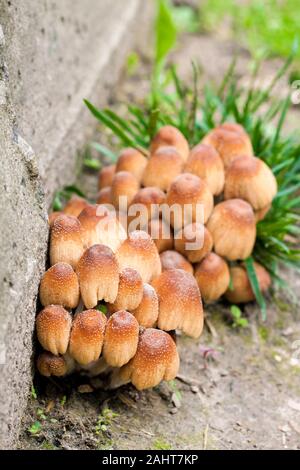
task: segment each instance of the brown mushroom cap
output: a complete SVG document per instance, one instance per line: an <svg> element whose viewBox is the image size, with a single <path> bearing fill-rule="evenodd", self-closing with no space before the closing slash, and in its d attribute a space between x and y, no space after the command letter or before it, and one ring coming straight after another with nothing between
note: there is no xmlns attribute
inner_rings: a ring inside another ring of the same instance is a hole
<svg viewBox="0 0 300 470"><path fill-rule="evenodd" d="M223 162L220 156L214 147L202 144L199 144L193 148L185 164L184 170L185 172L194 174L202 179L206 182L209 189L213 195L219 195L223 191L225 179L225 175Z"/></svg>
<svg viewBox="0 0 300 470"><path fill-rule="evenodd" d="M105 166L100 170L98 178L98 189L100 190L106 187L110 187L112 183L113 178L115 174L116 169L116 165L112 163L112 165Z"/></svg>
<svg viewBox="0 0 300 470"><path fill-rule="evenodd" d="M111 204L112 206L112 197L111 193L112 193L111 187L104 187L106 188L102 188L98 193L97 198L97 204Z"/></svg>
<svg viewBox="0 0 300 470"><path fill-rule="evenodd" d="M57 217L51 229L50 242L50 264L53 265L59 262L64 262L70 264L74 269L83 253L84 249L81 234L81 225L76 217L63 214L63 215Z"/></svg>
<svg viewBox="0 0 300 470"><path fill-rule="evenodd" d="M120 370L120 375L124 382L131 381L134 386L139 390L154 387L164 380L170 381L176 377L179 369L179 357L176 346L170 335L166 332L150 328L141 332L139 339L137 351L133 359Z"/></svg>
<svg viewBox="0 0 300 470"><path fill-rule="evenodd" d="M230 260L245 259L252 253L256 237L256 228L255 217L251 206L247 202L240 199L232 199L220 203L216 205L208 222L207 227L213 237L214 245L214 251L221 256Z"/></svg>
<svg viewBox="0 0 300 470"><path fill-rule="evenodd" d="M183 134L176 128L170 125L165 126L161 127L155 136L151 143L150 150L151 154L155 153L160 147L165 146L170 146L175 147L180 154L184 162L188 158L189 152L189 146L187 141Z"/></svg>
<svg viewBox="0 0 300 470"><path fill-rule="evenodd" d="M200 262L213 248L213 241L212 237L210 233L204 225L198 223L194 223L185 226L182 230L178 231L175 236L175 249L184 256L192 263Z"/></svg>
<svg viewBox="0 0 300 470"><path fill-rule="evenodd" d="M168 226L164 220L155 219L148 222L148 232L153 240L156 246L159 253L167 250L171 250L173 248L174 240L172 228Z"/></svg>
<svg viewBox="0 0 300 470"><path fill-rule="evenodd" d="M70 337L69 350L70 355L80 364L85 365L90 363L99 359L102 349L104 338L104 334L106 322L106 317L99 311L91 309L75 314Z"/></svg>
<svg viewBox="0 0 300 470"><path fill-rule="evenodd" d="M271 208L271 204L268 205L257 211L254 211L255 218L256 222L257 223L264 219L270 210Z"/></svg>
<svg viewBox="0 0 300 470"><path fill-rule="evenodd" d="M114 311L123 310L127 310L131 311L138 307L142 300L143 294L143 282L141 277L139 273L135 270L131 268L126 268L121 271L120 275L119 282L118 294L113 306Z"/></svg>
<svg viewBox="0 0 300 470"><path fill-rule="evenodd" d="M133 315L125 310L117 311L108 319L106 327L103 349L103 356L108 365L115 367L120 367L128 362L135 354L137 349L139 333L139 324Z"/></svg>
<svg viewBox="0 0 300 470"><path fill-rule="evenodd" d="M270 204L277 192L277 184L276 179L271 170L263 161L258 158L254 157L245 158L241 157L236 159L231 163L226 172L226 177L224 193L225 199L239 198L245 200L250 203L255 210L259 210L264 208Z"/></svg>
<svg viewBox="0 0 300 470"><path fill-rule="evenodd" d="M112 190L111 194L113 203L116 209L124 210L122 204L126 203L127 207L129 207L135 195L140 187L139 183L133 174L126 171L121 171L116 173L113 179L111 188Z"/></svg>
<svg viewBox="0 0 300 470"><path fill-rule="evenodd" d="M159 309L158 297L154 288L146 282L143 286L143 295L142 300L139 305L136 309L132 311L133 316L134 315L140 326L147 328L155 327L157 322L158 317Z"/></svg>
<svg viewBox="0 0 300 470"><path fill-rule="evenodd" d="M62 305L63 307L71 309L76 308L79 303L79 285L77 276L70 265L66 263L57 263L46 271L41 279L40 288L40 299L41 303L44 307L50 305Z"/></svg>
<svg viewBox="0 0 300 470"><path fill-rule="evenodd" d="M64 354L66 353L68 346L72 320L70 313L60 306L56 305L49 305L42 310L37 316L36 321L36 328L38 340L44 349L55 355Z"/></svg>
<svg viewBox="0 0 300 470"><path fill-rule="evenodd" d="M230 281L230 275L228 266L225 260L216 254L217 253L210 253L196 266L194 275L199 287L202 297L205 302L216 301L223 295L228 288Z"/></svg>
<svg viewBox="0 0 300 470"><path fill-rule="evenodd" d="M142 177L144 170L147 165L147 158L140 152L134 148L127 148L123 149L118 159L116 166L116 172L125 171L133 174L140 184Z"/></svg>
<svg viewBox="0 0 300 470"><path fill-rule="evenodd" d="M119 267L116 257L113 252L109 247L102 245L95 245L85 251L78 264L76 270L78 277L80 286L80 290L83 302L86 308L92 308L96 306L99 301L103 300L107 302L112 303L116 300L118 291L119 279Z"/></svg>
<svg viewBox="0 0 300 470"><path fill-rule="evenodd" d="M154 219L159 217L161 212L160 207L165 201L166 195L162 190L156 187L147 187L139 190L135 195L129 208L128 213L128 217L130 224L133 220L134 227L131 229L129 224L129 232L137 229L141 229L146 226L150 219ZM136 218L140 218L140 224L138 224L134 221Z"/></svg>
<svg viewBox="0 0 300 470"><path fill-rule="evenodd" d="M167 191L174 179L182 172L183 166L183 160L180 154L175 147L159 147L151 156L145 169L142 180L142 184L145 186L157 186L162 190Z"/></svg>
<svg viewBox="0 0 300 470"><path fill-rule="evenodd" d="M120 268L122 270L129 267L138 271L142 278L143 282L148 282L161 273L161 265L159 255L155 244L149 235L143 231L137 230L130 233L128 237L119 248L116 253Z"/></svg>
<svg viewBox="0 0 300 470"><path fill-rule="evenodd" d="M68 201L63 210L64 214L71 216L78 217L79 215L82 211L88 204L88 203L84 198L74 195L74 197L73 195L69 201Z"/></svg>
<svg viewBox="0 0 300 470"><path fill-rule="evenodd" d="M37 361L37 368L40 374L47 377L56 376L60 377L65 375L68 373L68 369L67 364L63 356L56 356L49 352L43 352L38 356Z"/></svg>
<svg viewBox="0 0 300 470"><path fill-rule="evenodd" d="M50 228L51 228L53 224L58 217L64 213L61 211L54 211L52 212L48 215L48 221Z"/></svg>
<svg viewBox="0 0 300 470"><path fill-rule="evenodd" d="M168 250L160 254L161 263L162 267L162 271L165 271L171 269L181 269L192 274L193 274L193 267L191 263L182 255L176 251L170 250Z"/></svg>
<svg viewBox="0 0 300 470"><path fill-rule="evenodd" d="M255 300L255 296L252 289L248 276L247 272L244 266L235 266L230 268L230 271L232 288L228 288L225 294L226 299L232 303L246 303ZM271 278L269 274L263 266L255 262L254 267L260 288L261 291L264 292L270 287L271 283Z"/></svg>
<svg viewBox="0 0 300 470"><path fill-rule="evenodd" d="M171 210L170 217L170 222L175 229L181 228L185 225L192 222L197 222L206 223L213 209L213 196L206 183L197 176L189 173L184 173L176 178L171 185L167 194L166 202L170 208L174 205L178 205L180 209L178 218ZM191 214L187 209L186 205L190 205L192 210ZM162 216L166 219L165 212Z"/></svg>
<svg viewBox="0 0 300 470"><path fill-rule="evenodd" d="M203 310L200 292L196 281L192 275L185 271L177 269L172 269L163 272L160 276L151 282L156 291L159 299L159 306L158 327L163 330L169 331L171 330L180 329L186 334L192 337L197 338L201 335L203 327Z"/></svg>
<svg viewBox="0 0 300 470"><path fill-rule="evenodd" d="M251 140L248 133L247 132L243 126L239 124L230 122L226 122L224 123L219 125L216 129L221 129L223 130L232 132L237 134L242 135L246 143L248 144L249 154L253 154L253 150Z"/></svg>

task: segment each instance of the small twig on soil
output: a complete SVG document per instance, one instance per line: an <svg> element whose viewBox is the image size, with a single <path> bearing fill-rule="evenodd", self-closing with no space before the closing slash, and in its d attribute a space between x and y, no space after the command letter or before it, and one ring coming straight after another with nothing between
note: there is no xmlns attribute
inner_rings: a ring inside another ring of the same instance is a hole
<svg viewBox="0 0 300 470"><path fill-rule="evenodd" d="M205 430L204 429L203 440L203 450L206 450L207 449L208 433L209 429L209 425L207 423Z"/></svg>
<svg viewBox="0 0 300 470"><path fill-rule="evenodd" d="M198 380L181 375L178 375L177 374L176 379L186 384L191 386L196 385L202 390L202 384Z"/></svg>
<svg viewBox="0 0 300 470"><path fill-rule="evenodd" d="M219 336L216 330L208 318L205 318L205 324L210 333L214 339L217 339Z"/></svg>

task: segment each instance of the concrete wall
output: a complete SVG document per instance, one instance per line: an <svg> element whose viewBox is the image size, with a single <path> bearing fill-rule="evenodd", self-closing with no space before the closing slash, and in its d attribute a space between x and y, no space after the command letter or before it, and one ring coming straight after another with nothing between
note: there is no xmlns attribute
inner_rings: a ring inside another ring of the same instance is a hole
<svg viewBox="0 0 300 470"><path fill-rule="evenodd" d="M149 23L148 13L151 0L0 0L0 228L0 410L0 449L13 447L31 383L31 371L32 339L39 280L45 267L48 231L47 222L47 210L55 190L75 180L77 153L93 130L94 122L82 102L85 97L99 104L104 103L109 90L117 80L126 53L144 35Z"/></svg>

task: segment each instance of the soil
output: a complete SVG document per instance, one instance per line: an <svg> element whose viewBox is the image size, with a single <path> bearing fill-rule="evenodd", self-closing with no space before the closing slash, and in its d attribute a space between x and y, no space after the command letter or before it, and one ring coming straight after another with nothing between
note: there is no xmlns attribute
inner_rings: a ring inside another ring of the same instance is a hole
<svg viewBox="0 0 300 470"><path fill-rule="evenodd" d="M205 331L198 342L182 336L178 338L181 366L178 378L171 383L164 383L152 390L137 392L130 384L112 392L106 392L97 388L97 381L83 376L74 376L61 380L55 379L47 380L36 376L33 388L23 420L19 443L20 449L214 449L300 449L300 326L297 298L288 291L269 294L267 322L263 323L256 304L249 304L242 309L249 322L247 328L234 328L229 313L229 306L223 303L207 306ZM219 39L202 36L188 36L183 38L175 58L181 70L186 71L188 57L201 56L209 81L215 76L221 77L232 57L235 46ZM122 81L114 95L114 102L131 99L137 100L147 91L147 59L141 73ZM85 173L82 183L91 195L96 185L96 177ZM288 272L284 272L296 294L300 291L300 278ZM266 66L265 77L278 66L275 61ZM245 70L246 52L240 51L242 63L241 70ZM295 124L292 112L290 122Z"/></svg>

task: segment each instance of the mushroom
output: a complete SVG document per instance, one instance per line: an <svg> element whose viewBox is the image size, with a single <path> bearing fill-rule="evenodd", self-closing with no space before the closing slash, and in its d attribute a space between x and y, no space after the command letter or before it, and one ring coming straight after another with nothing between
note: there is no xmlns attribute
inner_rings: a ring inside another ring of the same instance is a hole
<svg viewBox="0 0 300 470"><path fill-rule="evenodd" d="M174 240L172 229L168 226L164 220L158 219L154 219L149 221L148 226L148 232L153 240L156 246L159 253L167 250L171 250L173 248Z"/></svg>
<svg viewBox="0 0 300 470"><path fill-rule="evenodd" d="M60 356L56 356L49 352L43 352L38 356L37 361L37 368L40 374L47 377L54 376L60 377L65 375L69 372L67 363L64 357Z"/></svg>
<svg viewBox="0 0 300 470"><path fill-rule="evenodd" d="M114 164L110 164L112 165L104 166L100 171L98 177L98 189L100 190L106 187L110 187L112 185L112 181L115 174L116 169L116 165Z"/></svg>
<svg viewBox="0 0 300 470"><path fill-rule="evenodd" d="M116 257L111 249L104 245L98 244L100 245L95 245L85 251L78 264L76 271L78 276L80 287L81 296L85 307L89 309L95 307L99 301L103 300L106 302L112 303L117 299L119 280L119 267Z"/></svg>
<svg viewBox="0 0 300 470"><path fill-rule="evenodd" d="M63 210L64 214L76 217L80 216L79 215L85 207L89 205L87 201L83 198L76 195L73 195L69 201L68 201Z"/></svg>
<svg viewBox="0 0 300 470"><path fill-rule="evenodd" d="M223 129L223 130L232 132L242 136L247 144L248 145L249 153L253 153L253 150L251 140L248 133L246 131L242 125L235 123L230 122L226 122L217 126L217 129Z"/></svg>
<svg viewBox="0 0 300 470"><path fill-rule="evenodd" d="M254 210L260 210L270 205L277 192L277 184L276 179L271 170L263 161L255 157L245 158L241 157L236 159L231 163L226 172L226 176L224 194L225 199L239 198L245 200L250 203Z"/></svg>
<svg viewBox="0 0 300 470"><path fill-rule="evenodd" d="M194 275L199 287L202 297L205 302L217 301L225 292L228 288L230 281L230 275L228 266L224 259L215 253L210 253L196 266Z"/></svg>
<svg viewBox="0 0 300 470"><path fill-rule="evenodd" d="M184 173L176 178L171 185L167 194L166 202L169 207L170 222L176 230L181 228L185 225L192 222L197 222L206 223L213 209L213 196L206 183L197 176L189 173ZM166 213L163 211L163 219L167 219Z"/></svg>
<svg viewBox="0 0 300 470"><path fill-rule="evenodd" d="M182 255L176 251L170 250L168 250L160 254L161 264L162 268L162 272L170 269L181 269L191 274L193 274L193 267L191 263Z"/></svg>
<svg viewBox="0 0 300 470"><path fill-rule="evenodd" d="M134 148L127 148L123 149L118 159L116 166L116 172L126 171L134 175L137 181L140 183L145 169L147 165L147 159L141 152Z"/></svg>
<svg viewBox="0 0 300 470"><path fill-rule="evenodd" d="M97 198L97 204L108 204L112 205L112 197L111 193L112 193L111 187L104 187L106 188L102 188L98 193Z"/></svg>
<svg viewBox="0 0 300 470"><path fill-rule="evenodd" d="M53 265L59 262L64 262L70 264L75 269L78 262L84 251L83 242L81 236L81 225L76 217L63 214L63 215L57 217L51 229L50 242L50 264Z"/></svg>
<svg viewBox="0 0 300 470"><path fill-rule="evenodd" d="M149 284L145 283L143 286L143 295L142 300L139 305L136 309L132 310L132 314L134 315L140 326L147 328L155 327L157 322L158 317L159 309L158 297L154 288Z"/></svg>
<svg viewBox="0 0 300 470"><path fill-rule="evenodd" d="M81 365L86 365L99 359L102 349L104 338L104 334L106 322L106 318L104 314L97 310L91 309L75 314L70 337L69 350L70 355Z"/></svg>
<svg viewBox="0 0 300 470"><path fill-rule="evenodd" d="M203 225L199 223L193 223L186 226L175 234L175 249L184 256L192 263L200 262L213 248L213 240L211 235L207 228Z"/></svg>
<svg viewBox="0 0 300 470"><path fill-rule="evenodd" d="M203 310L200 292L194 276L185 271L177 269L172 269L163 272L160 276L152 281L152 285L155 289L157 293L159 301L159 305L158 328L168 331L177 329L181 329L186 335L197 338L201 335L203 327Z"/></svg>
<svg viewBox="0 0 300 470"><path fill-rule="evenodd" d="M150 220L154 219L159 218L161 211L161 205L165 202L166 194L160 189L156 187L147 187L139 190L135 195L133 199L129 208L128 213L129 224L128 231L131 232L137 229L143 229L147 224Z"/></svg>
<svg viewBox="0 0 300 470"><path fill-rule="evenodd" d="M133 315L127 311L123 310L116 312L108 319L105 332L103 351L103 356L108 365L114 367L120 367L128 362L135 354L137 349L139 334L139 324Z"/></svg>
<svg viewBox="0 0 300 470"><path fill-rule="evenodd" d="M113 179L111 188L112 190L111 194L113 203L116 209L121 209L124 213L130 205L132 201L135 194L136 194L140 187L139 183L133 174L129 172L125 171L120 172L116 173Z"/></svg>
<svg viewBox="0 0 300 470"><path fill-rule="evenodd" d="M138 271L142 278L143 282L148 282L161 273L161 265L159 255L155 244L149 235L145 231L137 230L130 233L127 239L122 244L116 253L120 268L120 270L129 267Z"/></svg>
<svg viewBox="0 0 300 470"><path fill-rule="evenodd" d="M49 305L42 310L37 316L36 321L36 328L38 340L44 349L55 355L64 354L66 353L68 346L72 320L70 313L61 306L57 305Z"/></svg>
<svg viewBox="0 0 300 470"><path fill-rule="evenodd" d="M244 266L235 266L230 269L231 281L232 287L228 288L225 294L226 299L230 302L235 304L240 303L246 303L255 300L255 296L252 289L248 276L247 272ZM267 291L271 284L271 278L269 274L263 266L255 262L254 267L255 271L261 291L263 292Z"/></svg>
<svg viewBox="0 0 300 470"><path fill-rule="evenodd" d="M79 285L77 276L70 265L66 263L56 263L43 274L40 285L40 299L41 303L44 307L50 305L62 305L63 307L71 309L76 308L79 303Z"/></svg>
<svg viewBox="0 0 300 470"><path fill-rule="evenodd" d="M256 228L255 217L251 206L247 202L240 199L232 199L220 203L216 205L208 222L207 227L213 237L214 245L214 250L217 254L230 260L246 259L252 252L256 237Z"/></svg>
<svg viewBox="0 0 300 470"><path fill-rule="evenodd" d="M152 154L144 171L142 182L143 186L157 186L162 190L167 191L174 179L182 172L183 166L183 160L180 154L175 147L160 147Z"/></svg>
<svg viewBox="0 0 300 470"><path fill-rule="evenodd" d="M119 279L118 295L113 305L113 311L123 310L127 310L131 311L138 307L142 300L143 294L143 282L141 277L139 273L135 270L131 268L126 268L121 271Z"/></svg>
<svg viewBox="0 0 300 470"><path fill-rule="evenodd" d="M184 171L188 173L192 173L201 178L206 182L209 189L213 195L219 195L223 191L225 179L224 166L222 159L214 147L202 144L199 144L193 148L185 164Z"/></svg>
<svg viewBox="0 0 300 470"><path fill-rule="evenodd" d="M160 147L169 146L175 147L181 156L184 162L188 158L189 152L189 146L187 141L183 134L175 127L170 125L165 126L161 127L153 139L150 146L150 153L152 154L156 152Z"/></svg>
<svg viewBox="0 0 300 470"><path fill-rule="evenodd" d="M270 210L271 208L271 204L268 205L259 210L255 211L254 212L256 223L257 223L264 219Z"/></svg>
<svg viewBox="0 0 300 470"><path fill-rule="evenodd" d="M63 212L61 211L55 211L51 212L48 216L48 223L50 227L50 229L53 225L55 221L59 216L63 214Z"/></svg>

